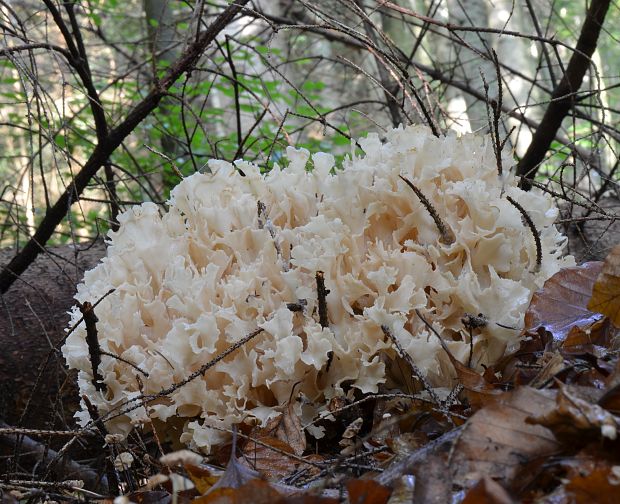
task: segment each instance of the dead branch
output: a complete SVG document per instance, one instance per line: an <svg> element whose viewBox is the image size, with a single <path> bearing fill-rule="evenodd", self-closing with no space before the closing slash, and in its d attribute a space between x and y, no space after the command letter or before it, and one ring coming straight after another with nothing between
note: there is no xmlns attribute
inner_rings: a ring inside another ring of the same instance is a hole
<svg viewBox="0 0 620 504"><path fill-rule="evenodd" d="M0 420L0 445L5 445L13 449L19 445L21 453L28 453L28 456L34 458L40 463L47 465L57 458L59 454L44 444L22 434L13 433L14 429ZM64 478L77 479L83 480L86 486L92 489L107 489L107 481L105 476L100 475L94 470L69 459L65 458L62 464L61 473ZM77 437L80 433L70 433Z"/></svg>

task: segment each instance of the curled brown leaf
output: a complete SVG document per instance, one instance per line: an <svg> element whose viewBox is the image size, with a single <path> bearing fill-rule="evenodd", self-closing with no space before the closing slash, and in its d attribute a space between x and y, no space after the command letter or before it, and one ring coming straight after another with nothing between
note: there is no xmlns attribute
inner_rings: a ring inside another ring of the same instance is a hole
<svg viewBox="0 0 620 504"><path fill-rule="evenodd" d="M592 311L588 306L592 293L593 286L603 267L602 262L589 262L579 266L561 270L546 281L542 290L536 292L533 297L525 316L525 330L531 333L543 327L552 334L555 341L564 341L572 327L587 327L601 319L601 315Z"/></svg>

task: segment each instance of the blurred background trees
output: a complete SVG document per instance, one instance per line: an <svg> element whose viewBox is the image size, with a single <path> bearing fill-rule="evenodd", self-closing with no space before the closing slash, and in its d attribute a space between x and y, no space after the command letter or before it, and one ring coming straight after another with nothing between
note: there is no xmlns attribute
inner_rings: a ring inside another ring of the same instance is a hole
<svg viewBox="0 0 620 504"><path fill-rule="evenodd" d="M118 211L147 200L164 204L171 188L184 176L206 169L209 158L253 160L266 172L280 160L287 146L334 152L340 160L358 148L352 138L401 124L424 123L443 135L447 130L489 132L520 160L533 145L545 155L521 172L535 174L534 182L564 201L563 223L579 234L582 223L596 220L606 229L616 219L612 212L600 208L599 202L616 195L619 139L620 56L619 7L608 1L528 0L254 0L243 4L230 22L170 87L160 88L165 76L228 7L228 2L196 0L13 0L0 2L0 247L11 247L17 255L28 242L32 247L92 240L114 227ZM561 121L561 128L546 128L551 144L537 140L536 131L553 104L566 106L566 118L553 109L550 114ZM159 92L157 105L135 124L126 119L153 96ZM562 81L579 61L585 62L583 79L562 88ZM79 185L74 177L86 166L96 171ZM15 275L5 269L1 291L7 290ZM591 56L578 45L584 39L594 44ZM108 137L122 129L118 147ZM50 232L35 235L43 222Z"/></svg>

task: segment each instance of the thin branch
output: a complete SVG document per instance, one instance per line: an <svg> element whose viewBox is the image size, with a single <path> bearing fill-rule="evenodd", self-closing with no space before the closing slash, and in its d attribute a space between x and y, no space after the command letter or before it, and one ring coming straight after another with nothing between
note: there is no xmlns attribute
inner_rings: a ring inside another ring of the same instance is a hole
<svg viewBox="0 0 620 504"><path fill-rule="evenodd" d="M319 321L322 328L329 328L329 323L326 298L330 291L325 287L324 272L322 271L317 271L315 277L317 288L318 307L319 317ZM325 368L325 372L329 372L333 359L333 351L329 351Z"/></svg>
<svg viewBox="0 0 620 504"><path fill-rule="evenodd" d="M318 298L318 303L319 321L322 328L326 328L329 327L329 322L328 317L326 297L330 291L326 289L325 284L324 277L324 273L321 271L317 271L315 279L316 279Z"/></svg>
<svg viewBox="0 0 620 504"><path fill-rule="evenodd" d="M105 391L106 387L101 374L99 370L99 366L101 362L101 350L98 339L96 324L98 320L94 312L92 304L88 302L78 305L83 316L86 327L86 340L89 352L90 360L92 369L93 383L97 391Z"/></svg>
<svg viewBox="0 0 620 504"><path fill-rule="evenodd" d="M0 446L4 444L13 447L19 445L23 451L24 454L37 459L37 463L49 464L59 457L59 453L51 449L43 443L36 441L20 432L16 433L8 432L14 429L0 420L0 428L2 428L2 432L0 432ZM65 458L63 461L64 469L62 473L64 477L79 479L83 480L88 487L94 489L103 488L107 487L107 480L105 476L99 474L91 468ZM80 434L76 432L72 438L75 439Z"/></svg>
<svg viewBox="0 0 620 504"><path fill-rule="evenodd" d="M413 191L420 200L432 218L438 230L439 230L442 242L447 245L454 243L455 239L453 232L443 221L436 210L420 189L419 189L409 180L401 175L399 176Z"/></svg>
<svg viewBox="0 0 620 504"><path fill-rule="evenodd" d="M210 369L229 355L243 346L265 330L261 328L258 328L241 339L213 358L196 371L191 374L186 378L155 394L146 395L142 395L128 400L102 417L101 420L105 422L139 408L151 402L171 394L188 383L205 374Z"/></svg>
<svg viewBox="0 0 620 504"><path fill-rule="evenodd" d="M542 246L539 234L537 230L533 221L530 216L527 212L519 203L509 196L507 196L507 200L520 212L523 218L526 222L532 234L535 241L536 249L536 271L539 270L542 263Z"/></svg>
<svg viewBox="0 0 620 504"><path fill-rule="evenodd" d="M397 127L402 123L402 119L400 111L400 107L395 96L398 90L398 86L395 86L393 90L389 91L392 87L390 84L390 76L384 65L383 61L379 58L377 54L373 52L378 70L381 83L390 115L392 120L392 126ZM362 0L355 0L354 4L357 7L358 13L362 18L366 34L376 47L378 44L375 33L376 27L364 10Z"/></svg>

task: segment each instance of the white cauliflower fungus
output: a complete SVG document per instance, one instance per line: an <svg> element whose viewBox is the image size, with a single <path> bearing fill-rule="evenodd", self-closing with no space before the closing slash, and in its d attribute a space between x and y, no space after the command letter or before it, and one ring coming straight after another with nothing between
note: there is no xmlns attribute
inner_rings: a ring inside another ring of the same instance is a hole
<svg viewBox="0 0 620 504"><path fill-rule="evenodd" d="M525 192L517 188L508 157L499 176L491 138L472 135L435 138L425 126L391 130L383 143L373 133L359 142L365 154L348 159L336 170L332 154L310 154L304 149L287 148L288 167L276 167L265 176L250 162L210 161L211 174L195 174L184 179L172 192L166 212L151 202L133 207L119 217L120 230L109 233L107 256L84 277L75 299L94 303L114 288L95 308L100 349L124 360L103 353L99 370L107 389L96 391L83 322L68 337L62 350L70 368L79 369L79 388L104 416L143 395L155 394L183 380L253 331L264 330L192 381L164 397L116 417L107 424L110 431L127 434L133 426L155 420L182 430L180 441L205 452L228 438L222 430L242 421L263 424L293 399L303 425L318 416L331 398L353 392L374 393L387 380L399 380L390 369L398 353L382 326L394 336L434 387L454 386L455 372L437 336L428 329L418 313L432 325L455 357L466 364L470 358L469 333L462 320L466 314L484 315L489 323L473 330L472 366L480 370L518 344L524 313L534 291L562 267L573 265L573 258L561 258L565 239L553 225L558 213L550 197L538 191ZM328 327L320 325L316 274L324 272ZM534 233L508 195L527 211L540 237L543 261L538 265ZM406 180L430 202L451 238L442 235L430 212ZM77 414L82 425L91 420L86 408ZM82 318L77 306L72 310L72 326ZM148 378L140 375L130 363L148 372ZM309 432L318 437L322 433L316 426Z"/></svg>

